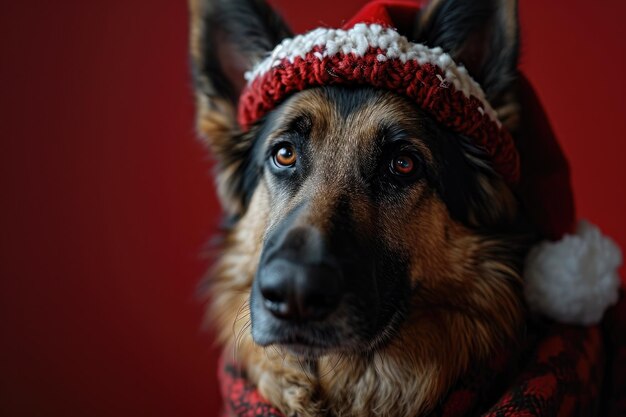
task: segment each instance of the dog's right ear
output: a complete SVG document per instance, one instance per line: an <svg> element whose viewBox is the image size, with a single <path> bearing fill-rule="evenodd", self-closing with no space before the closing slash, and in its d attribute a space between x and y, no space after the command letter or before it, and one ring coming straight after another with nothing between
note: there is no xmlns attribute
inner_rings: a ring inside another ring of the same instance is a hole
<svg viewBox="0 0 626 417"><path fill-rule="evenodd" d="M432 47L440 47L451 55L455 62L466 67L470 74L482 87L488 100L493 104L501 105L504 98L514 85L517 74L517 67L519 55L519 29L517 0L428 0L419 14L413 38L419 42L423 42Z"/></svg>
<svg viewBox="0 0 626 417"><path fill-rule="evenodd" d="M285 38L291 36L291 32L278 15L262 0L190 0L190 44L191 62L196 102L196 124L199 134L208 145L218 162L218 192L227 213L232 216L242 215L247 199L244 175L254 138L253 132L242 134L237 126L236 113L238 98L245 84L244 74Z"/></svg>

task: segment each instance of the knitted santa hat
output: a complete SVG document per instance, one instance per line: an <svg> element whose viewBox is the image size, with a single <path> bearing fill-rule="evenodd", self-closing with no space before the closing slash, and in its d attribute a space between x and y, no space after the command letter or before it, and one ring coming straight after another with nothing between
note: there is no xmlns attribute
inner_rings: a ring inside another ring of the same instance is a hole
<svg viewBox="0 0 626 417"><path fill-rule="evenodd" d="M409 27L419 8L415 2L384 0L369 3L341 29L319 28L284 41L246 75L247 83L239 101L238 120L244 129L268 113L291 94L312 87L332 85L365 85L392 91L408 98L442 125L469 138L486 152L494 169L515 191L527 211L547 240L539 244L530 251L525 264L525 293L530 308L565 323L588 324L599 322L606 308L617 301L620 282L617 270L621 263L621 252L611 239L602 235L597 227L582 220L575 228L575 217L568 165L538 99L526 80L521 77L521 100L527 118L517 144L502 125L480 86L472 78L464 67L456 63L440 48L411 42L394 28Z"/></svg>

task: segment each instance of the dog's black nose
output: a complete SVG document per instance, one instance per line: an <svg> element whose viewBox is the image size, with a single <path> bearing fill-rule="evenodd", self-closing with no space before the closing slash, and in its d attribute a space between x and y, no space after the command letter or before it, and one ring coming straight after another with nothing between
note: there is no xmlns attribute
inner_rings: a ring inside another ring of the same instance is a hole
<svg viewBox="0 0 626 417"><path fill-rule="evenodd" d="M341 295L340 291L341 273L335 268L323 265L308 265L281 258L277 258L269 263L260 271L259 280L260 291L266 308L276 317L287 320L318 320L322 319L335 310L339 303Z"/></svg>
<svg viewBox="0 0 626 417"><path fill-rule="evenodd" d="M287 230L278 237L268 249L268 256L260 269L258 277L259 288L265 306L275 317L287 320L321 320L336 309L340 301L342 289L342 271L330 254L322 236L316 228L310 227L298 227Z"/></svg>

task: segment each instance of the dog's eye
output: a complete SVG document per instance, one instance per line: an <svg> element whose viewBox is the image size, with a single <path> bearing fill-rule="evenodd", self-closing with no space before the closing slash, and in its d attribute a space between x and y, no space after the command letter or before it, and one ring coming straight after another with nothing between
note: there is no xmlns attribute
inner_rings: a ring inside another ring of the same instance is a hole
<svg viewBox="0 0 626 417"><path fill-rule="evenodd" d="M405 177L409 177L415 175L418 171L418 164L415 158L411 155L407 153L401 153L394 156L390 162L390 169L392 173L398 176Z"/></svg>
<svg viewBox="0 0 626 417"><path fill-rule="evenodd" d="M283 144L276 148L274 155L274 163L279 167L290 167L295 165L297 159L297 155L294 147L290 144Z"/></svg>

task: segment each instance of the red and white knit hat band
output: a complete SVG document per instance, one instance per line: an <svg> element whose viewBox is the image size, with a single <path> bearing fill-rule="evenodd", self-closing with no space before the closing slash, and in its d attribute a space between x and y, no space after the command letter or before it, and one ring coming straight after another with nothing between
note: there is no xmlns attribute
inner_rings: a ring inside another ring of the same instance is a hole
<svg viewBox="0 0 626 417"><path fill-rule="evenodd" d="M480 86L471 77L463 66L458 65L440 48L430 48L422 44L411 42L395 30L376 23L371 24L359 23L346 30L322 28L285 40L251 71L245 75L248 83L240 98L238 118L242 127L246 129L274 108L291 94L312 87L332 85L366 85L395 92L406 97L440 123L453 131L467 136L487 152L496 171L510 184L515 184L519 178L519 157L512 138L508 131L503 128Z"/></svg>

